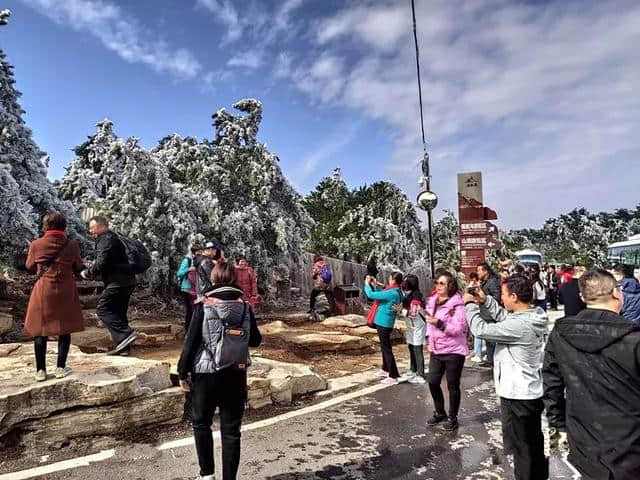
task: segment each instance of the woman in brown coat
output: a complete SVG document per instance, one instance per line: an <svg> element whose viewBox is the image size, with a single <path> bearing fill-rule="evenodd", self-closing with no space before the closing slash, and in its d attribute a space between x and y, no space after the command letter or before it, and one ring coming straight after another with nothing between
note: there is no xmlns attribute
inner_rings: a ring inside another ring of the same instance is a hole
<svg viewBox="0 0 640 480"><path fill-rule="evenodd" d="M32 242L29 249L26 266L29 271L37 271L37 278L32 290L27 311L24 330L25 334L34 337L34 342L36 361L36 381L46 381L46 353L48 336L58 336L58 353L55 377L62 378L70 374L71 370L66 364L71 340L70 333L84 330L84 322L74 274L81 271L85 268L82 261L78 244L74 241L67 238L65 231L67 223L65 217L59 213L49 213L44 216L43 223L44 236Z"/></svg>

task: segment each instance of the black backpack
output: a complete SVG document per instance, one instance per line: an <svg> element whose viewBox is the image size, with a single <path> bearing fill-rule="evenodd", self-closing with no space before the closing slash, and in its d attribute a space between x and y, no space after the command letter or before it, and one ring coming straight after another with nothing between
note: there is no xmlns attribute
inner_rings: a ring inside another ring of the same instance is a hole
<svg viewBox="0 0 640 480"><path fill-rule="evenodd" d="M132 273L137 274L141 274L147 271L150 267L152 263L151 255L143 243L139 240L132 239L118 233L118 237L124 246L128 260L128 262L131 267Z"/></svg>

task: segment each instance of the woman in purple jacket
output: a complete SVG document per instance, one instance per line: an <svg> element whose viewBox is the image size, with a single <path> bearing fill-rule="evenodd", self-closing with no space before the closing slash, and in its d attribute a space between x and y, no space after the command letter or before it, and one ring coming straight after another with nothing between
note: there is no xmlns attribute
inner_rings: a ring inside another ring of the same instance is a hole
<svg viewBox="0 0 640 480"><path fill-rule="evenodd" d="M468 354L466 314L462 295L459 291L458 285L454 275L444 271L438 278L435 284L436 293L428 300L426 309L430 352L428 383L435 407L435 412L432 418L428 420L427 425L435 425L446 420L443 426L445 430L452 431L458 428L457 416L461 402L460 380L465 359ZM440 384L446 372L450 403L448 417L445 411L444 398Z"/></svg>

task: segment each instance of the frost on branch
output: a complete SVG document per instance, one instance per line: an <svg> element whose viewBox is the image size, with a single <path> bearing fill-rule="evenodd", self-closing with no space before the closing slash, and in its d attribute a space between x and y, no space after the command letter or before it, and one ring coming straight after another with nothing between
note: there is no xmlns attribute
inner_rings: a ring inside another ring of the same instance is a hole
<svg viewBox="0 0 640 480"><path fill-rule="evenodd" d="M111 217L114 228L127 235L143 240L154 254L156 278L170 280L153 280L157 290L168 288L165 282L172 281L179 262L192 241L215 238L224 244L227 258L243 253L252 262L264 287L271 270L299 262L302 254L302 243L312 223L309 217L300 204L301 198L284 177L276 156L256 139L262 114L261 103L255 100L243 100L233 105L247 115L232 115L221 109L215 116L215 141L199 141L192 137L184 138L175 133L162 138L157 146L149 151L143 149L135 138L124 140L115 135L112 123L106 120L98 124L96 133L76 149L76 156L60 183L61 194L80 206L91 206Z"/></svg>

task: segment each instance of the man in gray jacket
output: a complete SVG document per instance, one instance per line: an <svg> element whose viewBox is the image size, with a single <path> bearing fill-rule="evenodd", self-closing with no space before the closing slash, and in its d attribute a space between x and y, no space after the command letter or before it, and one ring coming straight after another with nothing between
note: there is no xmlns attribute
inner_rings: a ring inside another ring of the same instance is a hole
<svg viewBox="0 0 640 480"><path fill-rule="evenodd" d="M487 295L480 289L476 289L475 295L465 294L465 301L467 318L472 334L479 338L497 343L494 358L494 380L497 394L501 402L504 452L514 456L514 472L516 480L542 480L548 478L548 461L544 453L544 440L541 424L541 414L544 408L543 401L542 366L545 343L548 331L548 320L545 312L540 308L531 308L533 291L530 280L523 276L512 276L501 286L501 297L505 308L501 307L495 299ZM487 322L484 318L491 318L495 323Z"/></svg>

